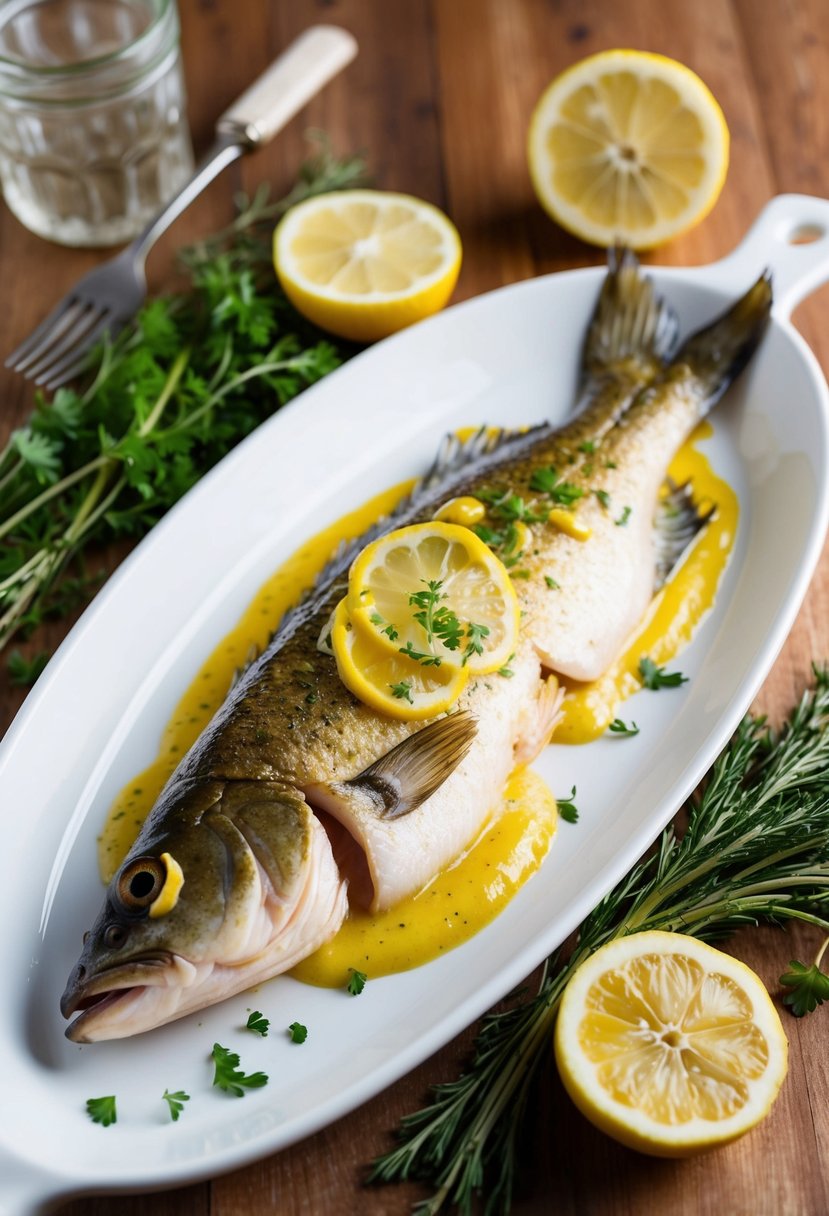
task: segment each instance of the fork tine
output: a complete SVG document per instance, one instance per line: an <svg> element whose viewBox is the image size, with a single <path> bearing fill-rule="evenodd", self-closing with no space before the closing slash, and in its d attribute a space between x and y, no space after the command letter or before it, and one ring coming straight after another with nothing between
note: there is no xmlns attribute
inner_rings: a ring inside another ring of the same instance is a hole
<svg viewBox="0 0 829 1216"><path fill-rule="evenodd" d="M75 316L82 305L74 296L66 296L16 349L5 359L5 366L17 371L21 370L34 359L39 357L48 347L55 335L61 334L72 320L72 316L66 316L70 309Z"/></svg>
<svg viewBox="0 0 829 1216"><path fill-rule="evenodd" d="M73 324L64 329L60 337L52 343L35 363L31 363L23 372L26 378L34 378L37 382L66 354L73 354L78 346L85 341L86 332L98 323L103 311L97 306L84 304L82 313Z"/></svg>
<svg viewBox="0 0 829 1216"><path fill-rule="evenodd" d="M105 310L99 319L67 353L56 362L42 370L36 378L35 383L51 390L66 382L83 369L92 348L105 329L112 326L113 316L110 310Z"/></svg>

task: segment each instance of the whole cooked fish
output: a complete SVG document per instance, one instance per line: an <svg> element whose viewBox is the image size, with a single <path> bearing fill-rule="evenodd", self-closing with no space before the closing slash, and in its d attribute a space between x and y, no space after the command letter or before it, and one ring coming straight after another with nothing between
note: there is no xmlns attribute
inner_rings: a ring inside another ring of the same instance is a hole
<svg viewBox="0 0 829 1216"><path fill-rule="evenodd" d="M347 912L347 899L380 910L420 888L469 844L494 809L493 798L517 763L531 761L551 736L561 698L553 672L591 680L607 668L652 596L660 553L654 530L655 504L670 458L748 361L763 333L772 299L765 276L723 317L691 338L666 366L678 327L673 315L626 255L608 273L585 341L578 412L568 426L447 441L432 472L396 513L335 558L309 597L283 621L265 652L249 667L167 784L113 881L61 1001L71 1040L87 1042L135 1034L192 1012L288 969L334 934ZM471 678L453 711L427 724L393 720L357 700L340 681L333 657L318 648L318 638L344 588L350 562L368 541L394 527L428 519L456 495L476 495L489 509L485 538L523 578L515 583L523 615L510 679L496 675Z"/></svg>

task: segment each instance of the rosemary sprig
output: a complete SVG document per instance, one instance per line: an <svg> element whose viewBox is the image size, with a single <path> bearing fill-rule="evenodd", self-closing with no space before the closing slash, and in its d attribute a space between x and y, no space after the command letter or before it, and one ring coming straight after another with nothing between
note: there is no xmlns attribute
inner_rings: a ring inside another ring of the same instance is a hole
<svg viewBox="0 0 829 1216"><path fill-rule="evenodd" d="M746 717L705 780L701 793L688 804L688 826L681 839L671 825L661 834L654 851L607 895L581 926L576 947L565 964L548 959L536 995L504 1013L487 1015L482 1024L470 1066L457 1080L436 1086L431 1105L402 1119L399 1146L375 1162L370 1180L383 1183L417 1177L435 1187L434 1195L416 1206L417 1216L432 1216L449 1203L468 1216L475 1195L485 1187L487 1216L509 1212L523 1118L539 1067L549 1056L553 1025L564 987L581 962L604 943L630 933L655 929L688 933L706 940L718 940L740 925L801 920L829 930L829 668L815 668L815 689L805 695L780 734L771 732L763 718Z"/></svg>

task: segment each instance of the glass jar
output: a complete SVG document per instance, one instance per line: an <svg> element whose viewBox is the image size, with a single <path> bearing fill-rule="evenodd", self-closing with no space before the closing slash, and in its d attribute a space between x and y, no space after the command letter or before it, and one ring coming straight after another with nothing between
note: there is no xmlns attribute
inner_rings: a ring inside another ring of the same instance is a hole
<svg viewBox="0 0 829 1216"><path fill-rule="evenodd" d="M186 120L184 86L179 53L179 22L174 0L2 0L0 7L0 177L7 204L22 223L38 234L66 245L108 246L130 240L191 175L194 164Z"/></svg>

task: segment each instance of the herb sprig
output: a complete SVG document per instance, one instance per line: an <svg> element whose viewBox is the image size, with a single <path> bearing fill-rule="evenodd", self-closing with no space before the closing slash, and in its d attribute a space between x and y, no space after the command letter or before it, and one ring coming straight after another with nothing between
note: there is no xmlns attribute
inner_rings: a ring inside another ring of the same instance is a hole
<svg viewBox="0 0 829 1216"><path fill-rule="evenodd" d="M250 1074L243 1073L240 1068L240 1056L216 1042L212 1050L212 1057L215 1067L213 1085L237 1097L244 1097L246 1089L264 1087L268 1082L268 1076L261 1071Z"/></svg>
<svg viewBox="0 0 829 1216"><path fill-rule="evenodd" d="M534 1082L548 1056L553 1025L564 988L579 964L604 943L627 934L654 929L685 932L707 940L718 940L741 925L799 920L829 930L829 669L815 669L816 688L804 697L780 735L771 732L763 718L746 717L708 775L700 795L688 804L688 826L681 839L671 825L660 835L654 850L606 896L581 926L576 947L566 964L554 958L545 965L537 994L504 1013L490 1014L482 1022L471 1067L459 1079L436 1087L431 1105L403 1119L399 1146L375 1162L371 1178L378 1183L418 1177L435 1187L435 1195L417 1206L418 1216L433 1216L447 1203L469 1216L475 1194L485 1189L487 1216L509 1211L523 1124Z"/></svg>
<svg viewBox="0 0 829 1216"><path fill-rule="evenodd" d="M0 455L0 649L19 632L26 637L43 621L87 600L103 573L87 567L97 549L109 542L140 539L213 465L272 412L337 366L345 354L295 313L273 277L270 236L273 221L295 202L314 194L355 185L365 178L364 165L359 159L337 160L325 146L301 171L299 181L286 198L269 204L266 190L241 203L240 214L227 230L185 250L181 257L190 283L178 294L151 299L114 341L107 341L92 354L85 384L59 389L51 401L39 394L27 425L13 433ZM42 666L40 659L26 670L18 658L14 678L34 680Z"/></svg>

